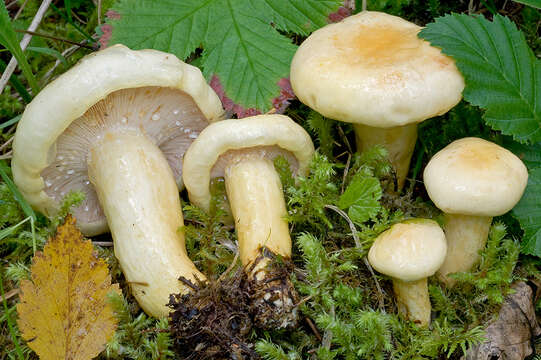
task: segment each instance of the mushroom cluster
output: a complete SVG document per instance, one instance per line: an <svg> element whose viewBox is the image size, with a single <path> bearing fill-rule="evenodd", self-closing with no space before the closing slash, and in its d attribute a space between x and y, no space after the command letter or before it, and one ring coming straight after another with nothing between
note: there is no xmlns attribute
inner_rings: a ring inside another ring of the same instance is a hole
<svg viewBox="0 0 541 360"><path fill-rule="evenodd" d="M152 50L133 51L120 44L85 57L75 66L44 88L27 107L18 126L14 141L12 167L14 179L25 198L37 209L49 216L56 212L63 197L70 191L82 191L86 196L82 204L73 210L81 230L87 235L95 235L110 229L114 242L114 251L133 294L145 312L155 316L166 316L168 311L166 304L171 293L187 291L178 279L181 275L192 280L204 278L187 256L183 235L177 231L183 224L178 188L181 184L182 165L181 159L188 146L208 123L220 119L223 113L220 99L207 84L199 69L181 62L174 55Z"/></svg>
<svg viewBox="0 0 541 360"><path fill-rule="evenodd" d="M296 295L288 276L278 278L270 270L274 256L290 259L292 250L282 185L273 160L281 155L289 162L293 175L305 175L315 150L309 134L286 115L264 115L222 121L224 108L197 68L184 63L171 54L150 50L133 51L120 44L89 55L41 91L25 109L14 138L12 167L14 180L27 200L45 215L55 215L64 196L71 191L82 191L87 197L73 212L82 231L91 237L111 229L115 254L137 301L148 315L166 316L168 295L188 292L179 277L192 281L205 279L188 257L182 232L177 231L183 225L179 189L184 185L193 204L208 212L211 200L210 181L222 176L238 239L238 251L249 281L259 290L252 300L261 315L254 320L262 328L285 328L297 322ZM358 148L362 151L379 143L386 147L397 175L398 189L403 187L416 140L418 123L446 112L459 102L465 84L452 59L416 36L421 28L395 16L366 11L315 31L299 48L291 64L291 85L300 100L325 116L354 124ZM506 213L521 199L529 176L523 162L507 150L483 139L465 138L452 143L432 157L423 174L429 198L445 213L444 230L432 219L410 219L395 225L377 237L367 256L374 269L392 278L399 312L423 327L430 323L430 303L426 279L438 272L440 280L452 287L451 273L469 270L479 259L478 253L485 246L492 217Z"/></svg>

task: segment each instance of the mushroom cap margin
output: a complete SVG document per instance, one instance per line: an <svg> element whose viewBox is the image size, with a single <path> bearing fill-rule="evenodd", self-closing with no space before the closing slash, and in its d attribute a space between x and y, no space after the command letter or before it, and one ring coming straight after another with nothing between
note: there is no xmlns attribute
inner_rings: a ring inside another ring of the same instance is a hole
<svg viewBox="0 0 541 360"><path fill-rule="evenodd" d="M259 115L257 116L222 121L211 124L202 131L199 136L191 145L185 154L183 168L183 180L191 202L197 206L208 211L210 204L211 196L210 191L211 171L220 156L229 150L234 150L262 146L277 146L292 153L298 161L298 174L306 174L314 152L314 146L310 137L306 131L287 116L281 115Z"/></svg>

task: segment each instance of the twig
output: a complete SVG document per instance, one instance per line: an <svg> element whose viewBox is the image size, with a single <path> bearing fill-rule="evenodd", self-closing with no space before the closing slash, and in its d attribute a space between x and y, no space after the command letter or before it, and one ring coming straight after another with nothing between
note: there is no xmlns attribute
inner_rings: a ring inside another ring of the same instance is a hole
<svg viewBox="0 0 541 360"><path fill-rule="evenodd" d="M15 20L21 15L23 10L24 10L25 7L28 2L28 0L25 0L21 6L18 10L14 17L14 21Z"/></svg>
<svg viewBox="0 0 541 360"><path fill-rule="evenodd" d="M325 205L325 209L326 208L330 209L336 212L341 216L348 222L356 247L360 249L362 246L358 237L357 232L355 226L349 217L344 211L337 207L333 205ZM383 291L371 266L366 257L363 257L363 261L365 265L368 269L372 276L377 288L378 292L378 306L382 312L385 312L383 297Z"/></svg>
<svg viewBox="0 0 541 360"><path fill-rule="evenodd" d="M73 54L81 48L84 46L80 46L87 43L88 41L85 39L80 43L69 48L62 52L62 56L66 58L71 55ZM58 58L52 68L48 70L44 76L43 75L42 81L46 83L48 80L52 75L54 71L61 63L61 62Z"/></svg>
<svg viewBox="0 0 541 360"><path fill-rule="evenodd" d="M20 290L18 289L19 288L8 291L3 297L1 295L0 298L0 302L2 302L5 300L7 300L19 294Z"/></svg>
<svg viewBox="0 0 541 360"><path fill-rule="evenodd" d="M0 156L0 160L9 159L13 158L12 157L12 150L11 150L5 154L1 155Z"/></svg>
<svg viewBox="0 0 541 360"><path fill-rule="evenodd" d="M311 319L307 317L305 317L305 319L308 324L312 330L314 334L319 341L322 341L322 338L319 332L316 327L313 323Z"/></svg>
<svg viewBox="0 0 541 360"><path fill-rule="evenodd" d="M52 1L53 0L43 0L27 31L35 31L39 25ZM0 93L2 93L17 65L17 61L13 55L10 61L0 79ZM20 48L24 51L28 45L32 37L32 34L25 34L22 39L20 43Z"/></svg>
<svg viewBox="0 0 541 360"><path fill-rule="evenodd" d="M348 173L350 165L351 159L351 153L348 152L348 157L346 162L345 169L343 175L341 187L341 194L343 194L344 190L345 183Z"/></svg>
<svg viewBox="0 0 541 360"><path fill-rule="evenodd" d="M96 241L91 242L95 245L101 246L104 247L111 247L113 246L113 242L103 241L104 242Z"/></svg>
<svg viewBox="0 0 541 360"><path fill-rule="evenodd" d="M233 269L236 264L239 257L239 252L237 251L233 260L229 267L222 273L218 279L218 282L222 281L225 276Z"/></svg>
<svg viewBox="0 0 541 360"><path fill-rule="evenodd" d="M63 38L58 37L43 33L32 31L27 30L15 29L16 32L18 32L32 35L59 41L65 42L79 47L83 47L92 50L94 50L94 48L82 42L81 43L70 40Z"/></svg>
<svg viewBox="0 0 541 360"><path fill-rule="evenodd" d="M13 1L9 3L6 5L6 9L9 9L10 8L18 2L18 0L13 0Z"/></svg>
<svg viewBox="0 0 541 360"><path fill-rule="evenodd" d="M101 26L101 20L102 4L101 0L97 0L97 20L98 26Z"/></svg>
<svg viewBox="0 0 541 360"><path fill-rule="evenodd" d="M4 150L9 144L13 141L14 137L10 137L5 143L0 146L0 151Z"/></svg>

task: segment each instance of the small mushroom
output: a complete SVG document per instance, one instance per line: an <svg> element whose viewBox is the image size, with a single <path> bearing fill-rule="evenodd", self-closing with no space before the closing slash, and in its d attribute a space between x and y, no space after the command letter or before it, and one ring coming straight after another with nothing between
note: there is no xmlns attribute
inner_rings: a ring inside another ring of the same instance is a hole
<svg viewBox="0 0 541 360"><path fill-rule="evenodd" d="M378 236L369 251L368 258L371 265L379 272L392 277L393 285L399 312L409 319L424 327L429 326L430 320L431 308L427 284L427 278L433 275L443 262L447 249L446 241L444 232L435 221L426 219L413 219L396 224Z"/></svg>
<svg viewBox="0 0 541 360"><path fill-rule="evenodd" d="M209 184L212 178L223 177L238 236L240 259L247 269L252 280L258 283L268 283L264 299L255 299L262 304L271 304L274 313L274 318L257 319L261 326L267 326L277 318L282 318L275 327L286 327L294 321L293 302L288 293L290 289L283 289L267 277L266 266L270 261L262 251L265 248L285 258L291 258L291 240L286 219L287 212L280 179L274 167L273 160L278 155L284 155L294 169L295 174L305 174L314 151L313 143L305 130L285 115L262 115L235 120L229 120L213 123L205 129L189 148L184 157L184 182L192 203L208 211L211 198Z"/></svg>
<svg viewBox="0 0 541 360"><path fill-rule="evenodd" d="M453 60L425 41L417 37L420 27L401 18L378 12L365 11L349 17L338 23L330 24L314 32L301 45L292 60L290 78L292 87L297 97L304 103L325 116L336 120L353 123L359 151L363 151L377 144L384 145L388 151L390 160L396 171L399 190L403 186L417 137L417 123L445 113L460 101L464 81Z"/></svg>
<svg viewBox="0 0 541 360"><path fill-rule="evenodd" d="M166 316L169 294L186 290L178 280L181 275L189 279L204 278L187 256L183 235L176 231L183 225L178 188L181 183L181 159L186 148L206 125L222 116L223 111L218 97L206 83L199 70L178 60L174 55L152 50L133 51L120 44L85 57L75 66L44 88L26 108L15 134L12 167L15 181L26 199L37 209L48 215L55 214L64 195L73 190L85 192L86 197L82 205L73 210L79 226L86 235L95 235L111 229L115 253L135 297L146 313L156 316Z"/></svg>
<svg viewBox="0 0 541 360"><path fill-rule="evenodd" d="M502 215L512 209L521 198L527 184L528 174L526 167L520 159L509 151L491 142L478 138L471 137L454 141L434 155L424 170L424 183L429 196L436 206L445 213L444 228L449 247L446 259L438 273L439 278L449 286L453 286L455 282L448 274L467 271L479 260L479 251L485 247L491 223L492 217Z"/></svg>

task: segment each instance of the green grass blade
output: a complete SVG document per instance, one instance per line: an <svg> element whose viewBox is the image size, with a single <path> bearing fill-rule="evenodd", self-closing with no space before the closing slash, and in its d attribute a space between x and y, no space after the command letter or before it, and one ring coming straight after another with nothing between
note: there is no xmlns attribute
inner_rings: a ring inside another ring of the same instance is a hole
<svg viewBox="0 0 541 360"><path fill-rule="evenodd" d="M15 230L23 224L32 219L31 217L28 217L16 224L7 228L0 230L0 241L14 233Z"/></svg>
<svg viewBox="0 0 541 360"><path fill-rule="evenodd" d="M10 78L10 82L11 84L14 88L20 95L26 103L27 103L31 102L32 98L32 96L28 92L25 87L20 81L16 75L12 74ZM4 61L0 59L0 72L6 71L5 70L7 66L7 65Z"/></svg>
<svg viewBox="0 0 541 360"><path fill-rule="evenodd" d="M10 126L18 122L22 116L23 115L18 115L13 118L1 124L0 125L0 129L2 129Z"/></svg>
<svg viewBox="0 0 541 360"><path fill-rule="evenodd" d="M83 29L75 22L69 17L62 11L55 6L55 5L51 3L50 7L67 22L73 26L73 27L93 44L97 41L89 34ZM71 11L70 14L71 15Z"/></svg>
<svg viewBox="0 0 541 360"><path fill-rule="evenodd" d="M3 274L0 273L0 295L2 296L4 311L6 315L7 322L10 334L16 350L19 360L24 360L24 356L19 344L14 327L13 326L12 320L9 314L9 309L7 304L7 300L5 299L3 285Z"/></svg>
<svg viewBox="0 0 541 360"><path fill-rule="evenodd" d="M12 180L8 175L9 168L4 161L0 160L0 176L4 181L12 193L15 199L19 204L26 215L36 221L36 215L35 213L29 204L24 198Z"/></svg>
<svg viewBox="0 0 541 360"><path fill-rule="evenodd" d="M35 77L20 46L15 32L12 26L11 21L3 0L0 4L0 44L9 50L16 59L33 92L35 96L39 91L39 87Z"/></svg>
<svg viewBox="0 0 541 360"><path fill-rule="evenodd" d="M53 56L59 60L66 68L68 65L66 58L58 51L50 48L40 47L27 47L27 51L31 51L39 53Z"/></svg>

